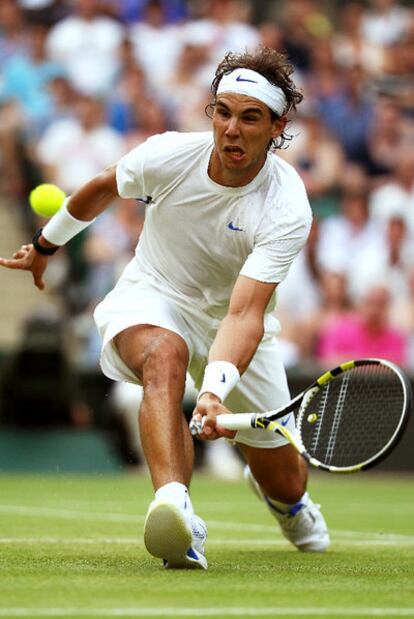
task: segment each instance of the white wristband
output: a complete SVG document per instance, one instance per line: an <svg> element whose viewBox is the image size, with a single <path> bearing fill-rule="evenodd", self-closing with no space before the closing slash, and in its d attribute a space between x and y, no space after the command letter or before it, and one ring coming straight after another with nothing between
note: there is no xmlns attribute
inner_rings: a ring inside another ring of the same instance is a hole
<svg viewBox="0 0 414 619"><path fill-rule="evenodd" d="M67 205L69 198L66 198L60 209L43 228L42 235L48 242L58 246L62 246L84 229L90 225L95 219L88 221L81 221L72 216L67 209Z"/></svg>
<svg viewBox="0 0 414 619"><path fill-rule="evenodd" d="M215 394L223 402L229 393L240 380L240 375L236 366L230 362L224 361L213 361L206 366L203 381L198 398L199 399L203 393L208 392Z"/></svg>

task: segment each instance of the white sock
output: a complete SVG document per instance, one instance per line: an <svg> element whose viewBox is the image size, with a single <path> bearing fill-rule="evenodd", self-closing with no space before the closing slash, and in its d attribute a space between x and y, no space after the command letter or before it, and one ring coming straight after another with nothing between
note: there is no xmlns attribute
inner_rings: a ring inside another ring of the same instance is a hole
<svg viewBox="0 0 414 619"><path fill-rule="evenodd" d="M177 505L180 509L184 509L192 513L194 511L188 491L187 487L183 484L179 482L170 482L159 488L155 493L155 499L162 499L167 501L172 502Z"/></svg>
<svg viewBox="0 0 414 619"><path fill-rule="evenodd" d="M266 501L270 507L272 507L278 512L282 514L288 514L293 510L301 505L306 505L308 501L308 494L306 491L299 501L294 504L288 504L266 497Z"/></svg>

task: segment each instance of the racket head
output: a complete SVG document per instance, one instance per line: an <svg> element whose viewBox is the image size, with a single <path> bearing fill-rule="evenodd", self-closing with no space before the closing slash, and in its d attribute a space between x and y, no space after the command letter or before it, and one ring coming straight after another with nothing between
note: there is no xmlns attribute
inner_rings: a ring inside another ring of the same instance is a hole
<svg viewBox="0 0 414 619"><path fill-rule="evenodd" d="M296 438L302 454L311 464L327 471L350 473L368 469L380 462L395 448L404 432L412 406L412 391L410 383L404 372L396 365L388 360L370 358L346 362L324 374L304 393L296 418L297 434Z"/></svg>

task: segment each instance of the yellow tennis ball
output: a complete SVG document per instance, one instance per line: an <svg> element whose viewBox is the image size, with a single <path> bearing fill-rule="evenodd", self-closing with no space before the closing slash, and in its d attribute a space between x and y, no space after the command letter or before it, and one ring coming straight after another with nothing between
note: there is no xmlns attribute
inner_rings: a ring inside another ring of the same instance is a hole
<svg viewBox="0 0 414 619"><path fill-rule="evenodd" d="M310 423L312 424L316 422L318 418L317 414L313 413L311 414L309 414L307 418L308 423Z"/></svg>
<svg viewBox="0 0 414 619"><path fill-rule="evenodd" d="M40 216L48 218L53 216L61 207L66 195L59 187L53 184L41 184L31 191L29 198L30 205L34 212Z"/></svg>

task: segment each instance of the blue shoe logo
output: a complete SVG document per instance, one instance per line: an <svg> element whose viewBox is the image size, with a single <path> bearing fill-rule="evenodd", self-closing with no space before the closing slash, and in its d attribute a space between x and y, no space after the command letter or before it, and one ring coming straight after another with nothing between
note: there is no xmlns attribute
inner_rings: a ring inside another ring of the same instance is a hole
<svg viewBox="0 0 414 619"><path fill-rule="evenodd" d="M198 561L199 559L198 555L192 547L190 547L187 551L186 556L191 559L196 560Z"/></svg>
<svg viewBox="0 0 414 619"><path fill-rule="evenodd" d="M235 227L232 221L228 224L228 229L232 230L233 231L244 231L244 230L236 226Z"/></svg>

